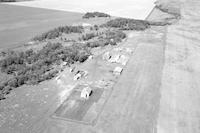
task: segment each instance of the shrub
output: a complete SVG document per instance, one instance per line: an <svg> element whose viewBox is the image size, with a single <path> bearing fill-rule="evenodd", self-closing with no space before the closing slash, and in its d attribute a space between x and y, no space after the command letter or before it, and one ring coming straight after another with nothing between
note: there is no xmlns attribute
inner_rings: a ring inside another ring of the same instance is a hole
<svg viewBox="0 0 200 133"><path fill-rule="evenodd" d="M4 89L2 90L2 94L7 95L5 94L9 94L12 89L12 87L8 86L4 87Z"/></svg>
<svg viewBox="0 0 200 133"><path fill-rule="evenodd" d="M2 93L0 93L0 100L2 100L6 99L4 94Z"/></svg>
<svg viewBox="0 0 200 133"><path fill-rule="evenodd" d="M24 83L28 80L28 76L24 75L21 75L16 77L18 86L20 86L24 84L26 84Z"/></svg>
<svg viewBox="0 0 200 133"><path fill-rule="evenodd" d="M91 39L95 37L96 36L95 33L88 33L84 35L83 34L82 38L85 42L86 41Z"/></svg>
<svg viewBox="0 0 200 133"><path fill-rule="evenodd" d="M115 45L119 42L121 42L123 38L124 39L126 36L127 35L123 32L119 30L107 30L105 33L98 37L98 39L91 42L87 42L87 47L93 48L103 46L109 45L107 44Z"/></svg>
<svg viewBox="0 0 200 133"><path fill-rule="evenodd" d="M86 61L89 56L90 55L85 52L81 52L77 55L78 57L78 61L82 63L82 62Z"/></svg>
<svg viewBox="0 0 200 133"><path fill-rule="evenodd" d="M15 88L18 87L18 80L16 78L12 78L12 79L8 81L8 86Z"/></svg>

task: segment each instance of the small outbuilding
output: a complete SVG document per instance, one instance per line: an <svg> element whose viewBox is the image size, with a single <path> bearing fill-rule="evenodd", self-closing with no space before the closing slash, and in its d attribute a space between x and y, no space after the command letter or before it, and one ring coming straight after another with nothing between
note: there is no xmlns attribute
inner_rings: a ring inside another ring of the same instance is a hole
<svg viewBox="0 0 200 133"><path fill-rule="evenodd" d="M120 67L116 67L113 72L113 74L117 75L121 75L121 74L123 70L124 69Z"/></svg>
<svg viewBox="0 0 200 133"><path fill-rule="evenodd" d="M133 50L129 48L126 48L125 50L127 53L132 54L133 52Z"/></svg>
<svg viewBox="0 0 200 133"><path fill-rule="evenodd" d="M117 63L119 63L123 65L126 65L129 59L127 56L123 55L121 55L120 58Z"/></svg>
<svg viewBox="0 0 200 133"><path fill-rule="evenodd" d="M117 54L113 55L110 59L109 62L114 63L115 63L119 62L120 56L119 54Z"/></svg>
<svg viewBox="0 0 200 133"><path fill-rule="evenodd" d="M89 74L87 73L89 72L85 71L78 70L75 75L74 78L74 80L77 80L83 77L85 77Z"/></svg>
<svg viewBox="0 0 200 133"><path fill-rule="evenodd" d="M88 60L92 60L93 58L93 56L91 54L88 58Z"/></svg>
<svg viewBox="0 0 200 133"><path fill-rule="evenodd" d="M119 52L121 52L123 49L120 47L116 48L115 47L114 51Z"/></svg>
<svg viewBox="0 0 200 133"><path fill-rule="evenodd" d="M88 23L82 23L82 26L85 27L92 27L92 24Z"/></svg>
<svg viewBox="0 0 200 133"><path fill-rule="evenodd" d="M108 61L111 57L110 53L108 52L106 52L103 56L103 60L107 60Z"/></svg>
<svg viewBox="0 0 200 133"><path fill-rule="evenodd" d="M74 80L77 80L81 78L83 76L79 73L74 76Z"/></svg>
<svg viewBox="0 0 200 133"><path fill-rule="evenodd" d="M75 68L76 67L72 67L71 69L70 67L70 71L71 73L74 72Z"/></svg>
<svg viewBox="0 0 200 133"><path fill-rule="evenodd" d="M88 100L92 93L92 89L89 87L85 87L81 92L81 98L83 98L87 100Z"/></svg>

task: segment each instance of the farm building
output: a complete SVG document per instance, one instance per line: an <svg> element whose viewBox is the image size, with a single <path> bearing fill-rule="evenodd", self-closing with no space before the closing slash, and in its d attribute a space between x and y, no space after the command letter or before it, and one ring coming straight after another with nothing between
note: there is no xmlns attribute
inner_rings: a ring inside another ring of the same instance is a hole
<svg viewBox="0 0 200 133"><path fill-rule="evenodd" d="M74 78L74 80L77 80L83 77L85 77L89 74L88 73L87 71L82 71L78 70L75 75Z"/></svg>
<svg viewBox="0 0 200 133"><path fill-rule="evenodd" d="M88 60L92 60L93 58L93 56L91 54L88 58Z"/></svg>
<svg viewBox="0 0 200 133"><path fill-rule="evenodd" d="M129 58L124 55L121 55L117 63L119 63L123 65L126 65L129 59Z"/></svg>
<svg viewBox="0 0 200 133"><path fill-rule="evenodd" d="M131 54L132 52L133 54L133 50L129 48L125 48L126 52Z"/></svg>
<svg viewBox="0 0 200 133"><path fill-rule="evenodd" d="M114 55L110 58L109 62L113 63L117 63L120 58L120 56L121 55L117 54L115 55Z"/></svg>
<svg viewBox="0 0 200 133"><path fill-rule="evenodd" d="M103 56L103 60L109 60L111 57L110 53L108 52L106 52Z"/></svg>
<svg viewBox="0 0 200 133"><path fill-rule="evenodd" d="M83 98L87 100L88 98L89 100L89 98L92 93L92 89L89 87L85 87L81 92L81 98Z"/></svg>
<svg viewBox="0 0 200 133"><path fill-rule="evenodd" d="M113 72L113 74L117 75L121 75L121 74L123 70L124 69L120 67L116 67Z"/></svg>
<svg viewBox="0 0 200 133"><path fill-rule="evenodd" d="M79 73L74 76L74 80L77 80L81 78L83 76Z"/></svg>
<svg viewBox="0 0 200 133"><path fill-rule="evenodd" d="M76 67L72 67L71 69L70 67L70 71L71 73L74 72L75 68Z"/></svg>
<svg viewBox="0 0 200 133"><path fill-rule="evenodd" d="M94 25L87 23L82 23L82 26L85 27L92 27Z"/></svg>
<svg viewBox="0 0 200 133"><path fill-rule="evenodd" d="M121 52L123 49L120 47L116 48L115 47L114 51Z"/></svg>

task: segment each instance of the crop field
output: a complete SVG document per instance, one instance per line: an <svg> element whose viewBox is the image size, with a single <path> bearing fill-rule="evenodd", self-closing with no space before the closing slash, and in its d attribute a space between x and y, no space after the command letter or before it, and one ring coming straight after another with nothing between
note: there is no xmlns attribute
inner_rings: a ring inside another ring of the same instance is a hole
<svg viewBox="0 0 200 133"><path fill-rule="evenodd" d="M0 4L0 49L5 48L16 47L26 42L34 36L41 33L53 28L56 27L63 25L68 25L81 21L82 14L78 13L60 11L35 8L19 6L11 5Z"/></svg>
<svg viewBox="0 0 200 133"><path fill-rule="evenodd" d="M90 11L90 12L97 11L107 13L111 15L112 16L125 17L139 19L145 19L146 17L153 8L155 6L154 3L157 0L123 0L125 1L117 0L86 0L84 1L76 0L35 0L33 1L17 2L13 3L9 3L9 4L25 6L32 7L36 7L48 9L52 9L66 11L71 11L84 13Z"/></svg>

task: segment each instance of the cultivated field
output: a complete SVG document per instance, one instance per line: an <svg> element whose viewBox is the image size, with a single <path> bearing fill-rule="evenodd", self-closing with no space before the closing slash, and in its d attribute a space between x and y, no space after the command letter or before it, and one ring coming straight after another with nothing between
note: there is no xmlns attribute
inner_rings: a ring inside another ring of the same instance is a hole
<svg viewBox="0 0 200 133"><path fill-rule="evenodd" d="M81 20L82 14L78 13L49 10L37 8L24 7L20 6L8 5L0 4L0 44L0 48L4 48L15 47L21 45L21 44L26 42L31 38L34 36L53 28L56 27L63 25L68 25L79 22Z"/></svg>
<svg viewBox="0 0 200 133"><path fill-rule="evenodd" d="M41 8L58 10L67 11L71 11L84 13L90 11L96 11L105 12L113 16L124 17L139 19L145 19L154 6L155 6L154 3L156 0L122 0L124 1L118 0L85 0L83 1L77 0L34 0L36 1L24 2L13 3L11 4L18 5L33 7L37 7Z"/></svg>
<svg viewBox="0 0 200 133"><path fill-rule="evenodd" d="M157 26L152 26L144 31L138 31L134 30L124 31L128 37L115 45L108 44L103 46L93 47L91 50L91 58L87 58L84 63L76 62L64 67L55 78L48 81L44 81L37 85L24 85L15 89L8 95L7 99L1 101L0 108L0 131L4 133L69 133L170 133L199 133L200 115L199 103L200 95L200 81L199 83L200 75L200 51L199 40L200 2L197 0L170 0L170 5L168 0L162 0L164 9L160 10L157 8L153 10L147 19L158 22L162 21L173 22L173 25ZM57 30L47 32L40 44L46 41L60 39L67 45L68 41L62 38L77 39L79 37L73 35L63 34L55 38L51 38ZM79 97L84 86L91 87L93 91L88 100ZM69 22L75 24L82 22L88 22L92 23L91 19L87 20L81 21L81 15ZM125 64L115 61L120 59L123 55L128 59ZM120 67L124 70L118 75L114 71L116 67ZM93 19L95 24L100 23L108 19ZM85 44L89 47L89 43L83 37L80 44ZM74 78L81 72L86 72L78 79ZM97 30L88 28L88 31L92 31ZM181 12L181 17L175 15ZM141 21L137 22L144 27ZM58 29L62 31L67 27ZM44 20L44 24L49 22ZM97 39L95 37L89 40ZM37 47L37 44L33 45Z"/></svg>

